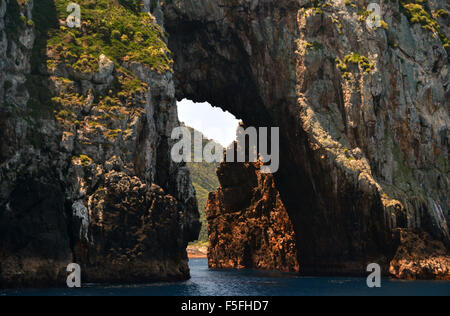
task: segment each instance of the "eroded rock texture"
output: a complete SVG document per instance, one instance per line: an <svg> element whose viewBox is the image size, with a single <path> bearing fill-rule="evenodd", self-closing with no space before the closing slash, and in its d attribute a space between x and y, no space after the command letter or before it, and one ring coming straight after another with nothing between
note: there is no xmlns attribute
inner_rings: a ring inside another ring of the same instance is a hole
<svg viewBox="0 0 450 316"><path fill-rule="evenodd" d="M170 155L172 129L178 125L170 58L162 38L163 34L152 16L122 6L116 1L97 3L78 1L84 10L82 29L69 29L65 24L66 13L63 1L38 0L32 1L2 0L0 6L0 287L65 285L67 265L72 262L81 264L82 282L146 282L156 280L178 280L189 278L186 250L187 243L197 237L200 226L194 190L186 166L172 162ZM121 45L118 41L144 46L134 51L121 51L110 45ZM123 34L115 32L115 22L127 26ZM100 21L98 16L109 17Z"/></svg>
<svg viewBox="0 0 450 316"><path fill-rule="evenodd" d="M397 250L396 254L390 264L390 273L398 278L407 279L415 279L419 276L424 279L435 279L450 280L450 259L448 255L448 251L443 243L435 240L429 236L429 234L423 231L410 229L410 230L399 229L394 232L400 240L400 245Z"/></svg>
<svg viewBox="0 0 450 316"><path fill-rule="evenodd" d="M391 1L382 3L383 22L379 28L369 29L365 22L368 16L364 11L370 1L301 1L180 0L164 1L165 29L170 33L169 48L174 52L177 97L209 102L232 112L249 126L280 126L280 170L274 177L275 186L292 222L297 240L298 262L303 273L363 274L368 263L377 261L387 274L393 257L391 272L398 277L404 277L397 265L403 257L411 265L422 266L420 259L428 250L420 255L405 255L416 242L402 242L395 230L426 232L432 240L442 243L440 255L448 259L450 242L448 225L450 204L448 162L449 98L448 15L438 13L449 9L447 1ZM231 220L229 212L236 211L233 205L217 205L217 193L211 197L211 208L224 207L219 217L210 219L212 226L220 229L213 233L211 249L221 248L233 229L246 225L254 219L235 215L226 231L216 224ZM252 258L236 257L236 242L221 252L221 257L210 256L210 266L220 266L224 262L240 263L255 260L247 266L257 266L258 256ZM436 269L413 268L407 278L438 277L443 274ZM242 196L234 196L246 207L256 197L250 192L243 192ZM248 230L249 240L254 240L254 230ZM234 182L225 175L221 178L224 183ZM426 237L416 233L418 244ZM245 237L239 237L241 247L245 247Z"/></svg>
<svg viewBox="0 0 450 316"><path fill-rule="evenodd" d="M173 280L182 279L189 275L188 267L182 263L186 260L183 250L186 246L183 236L183 214L178 207L178 201L170 195L166 194L162 188L154 184L150 186L137 177L131 177L124 173L113 171L105 176L104 188L97 191L90 197L88 208L83 210L83 204L78 202L80 208L79 215L89 216L89 221L80 220L80 226L75 226L75 231L79 232L80 241L74 245L74 254L79 261L85 263L86 267L85 277L94 282L126 282L138 283L163 279ZM78 207L76 203L73 207L78 211Z"/></svg>
<svg viewBox="0 0 450 316"><path fill-rule="evenodd" d="M299 271L295 237L292 224L277 190L272 175L259 173L260 163L222 163L218 168L217 172L221 187L215 192L210 193L206 209L207 215L210 246L208 250L209 266L213 268L240 268L273 269L284 271Z"/></svg>

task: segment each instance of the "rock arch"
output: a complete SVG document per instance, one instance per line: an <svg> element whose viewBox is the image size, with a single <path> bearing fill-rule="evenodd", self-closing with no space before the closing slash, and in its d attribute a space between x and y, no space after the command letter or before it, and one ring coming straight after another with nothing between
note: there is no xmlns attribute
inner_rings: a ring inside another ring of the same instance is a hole
<svg viewBox="0 0 450 316"><path fill-rule="evenodd" d="M414 127L407 120L400 123L394 119L406 108L415 108L420 112L428 112L411 87L397 87L401 74L419 66L415 63L397 68L398 57L387 44L386 34L365 32L346 6L338 2L322 7L310 1L174 1L164 3L165 27L169 35L169 46L175 57L176 94L178 99L187 98L197 101L206 101L230 111L243 119L247 126L279 126L281 137L281 169L274 177L274 182L294 227L300 270L305 273L362 274L368 262L379 262L386 274L402 240L398 233L414 234L411 229L416 228L449 245L448 230L445 216L436 216L431 203L420 188L420 166L427 158L436 162L437 156L425 158L408 150L418 143L417 136L403 132ZM426 174L440 185L430 184L427 194L441 206L449 203L442 188L449 185L441 169ZM430 121L426 123L433 135L428 143L422 142L418 146L425 150L430 143L444 153L448 150L440 144L439 132L448 122L448 116L445 124ZM445 90L437 82L435 105L445 111ZM398 93L412 96L411 103L397 98ZM387 9L394 13L400 10L393 5ZM411 191L405 190L405 182L411 183ZM391 273L398 274L396 269L391 267ZM441 56L437 53L433 58L440 60ZM405 165L405 158L413 161ZM213 265L217 258L209 258ZM408 178L399 174L408 172ZM445 245L439 244L445 254ZM423 34L413 34L419 39ZM426 227L425 222L434 222ZM352 29L356 24L358 32Z"/></svg>

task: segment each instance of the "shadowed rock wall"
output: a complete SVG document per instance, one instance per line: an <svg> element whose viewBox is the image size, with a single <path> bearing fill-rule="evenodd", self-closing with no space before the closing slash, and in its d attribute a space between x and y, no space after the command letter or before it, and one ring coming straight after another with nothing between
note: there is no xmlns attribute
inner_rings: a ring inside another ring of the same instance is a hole
<svg viewBox="0 0 450 316"><path fill-rule="evenodd" d="M146 282L158 280L182 280L190 278L186 250L187 243L197 238L200 228L195 192L186 165L173 163L170 158L171 132L178 124L171 58L164 41L164 35L153 16L121 5L116 1L78 1L82 10L82 25L80 29L69 29L64 21L67 14L64 1L41 0L37 1L2 0L0 6L0 287L65 285L68 263L80 263L83 282Z"/></svg>

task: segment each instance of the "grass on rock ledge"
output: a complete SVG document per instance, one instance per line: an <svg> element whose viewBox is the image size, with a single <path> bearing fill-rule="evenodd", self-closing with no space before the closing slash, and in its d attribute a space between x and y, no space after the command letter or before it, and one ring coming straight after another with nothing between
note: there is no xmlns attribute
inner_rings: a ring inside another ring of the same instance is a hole
<svg viewBox="0 0 450 316"><path fill-rule="evenodd" d="M85 72L91 72L96 70L98 57L103 53L113 60L117 66L128 61L135 61L145 64L153 70L161 73L171 70L172 62L169 51L162 39L164 35L159 25L156 24L154 17L147 13L140 12L137 7L134 11L129 6L125 7L112 0L77 0L81 8L81 28L72 28L62 25L57 29L51 29L48 34L49 38L47 48L58 53L77 70ZM66 9L71 0L56 0L55 4L59 21L65 21L69 14ZM131 1L120 1L127 3Z"/></svg>

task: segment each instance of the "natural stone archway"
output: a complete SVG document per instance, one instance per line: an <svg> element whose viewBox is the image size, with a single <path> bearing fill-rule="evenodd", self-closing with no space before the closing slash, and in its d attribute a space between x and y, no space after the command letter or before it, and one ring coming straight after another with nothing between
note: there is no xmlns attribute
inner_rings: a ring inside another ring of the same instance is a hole
<svg viewBox="0 0 450 316"><path fill-rule="evenodd" d="M0 287L65 285L67 264L80 263L84 282L130 283L189 279L186 245L197 237L200 223L188 167L170 158L171 131L178 126L175 97L209 102L234 113L250 126L280 126L281 167L273 177L259 174L257 165L222 165L219 169L222 185L210 198L211 266L242 265L246 267L292 269L307 273L360 274L372 260L399 278L449 278L449 172L448 165L449 95L448 20L435 12L445 8L446 0L428 0L411 6L411 0L383 3L383 26L372 31L364 26L366 1L322 0L189 0L144 1L144 10L153 9L153 15L143 14L139 1L103 1L77 0L88 23L67 33L65 1L45 0L34 1L2 0L0 4L0 263ZM225 237L239 231L240 235L230 245ZM175 59L175 70L166 43L167 38ZM247 183L233 175L248 174ZM167 36L158 24L165 20ZM240 204L222 203L237 198Z"/></svg>
<svg viewBox="0 0 450 316"><path fill-rule="evenodd" d="M275 185L292 221L297 240L298 260L303 273L362 274L368 262L379 262L385 271L400 277L428 277L449 278L449 247L448 215L441 211L449 208L448 196L448 87L444 85L448 72L448 52L443 47L443 42L430 36L425 29L415 27L408 19L407 5L397 3L384 5L386 27L367 31L363 19L358 19L357 10L341 1L264 1L174 0L164 2L165 27L169 34L169 47L175 55L175 78L178 99L187 98L197 101L206 101L230 111L243 119L247 126L280 126L280 170L275 176ZM411 246L405 236L418 236L423 243L422 251L407 258L419 267L412 272L398 264L404 257L404 250ZM431 1L429 11L444 7L444 1ZM356 1L357 7L363 9L369 1ZM439 21L443 31L448 33L448 27ZM438 246L433 250L431 239L435 239ZM440 263L434 264L426 260L435 258ZM210 264L219 260L210 256ZM427 47L435 47L431 53Z"/></svg>

